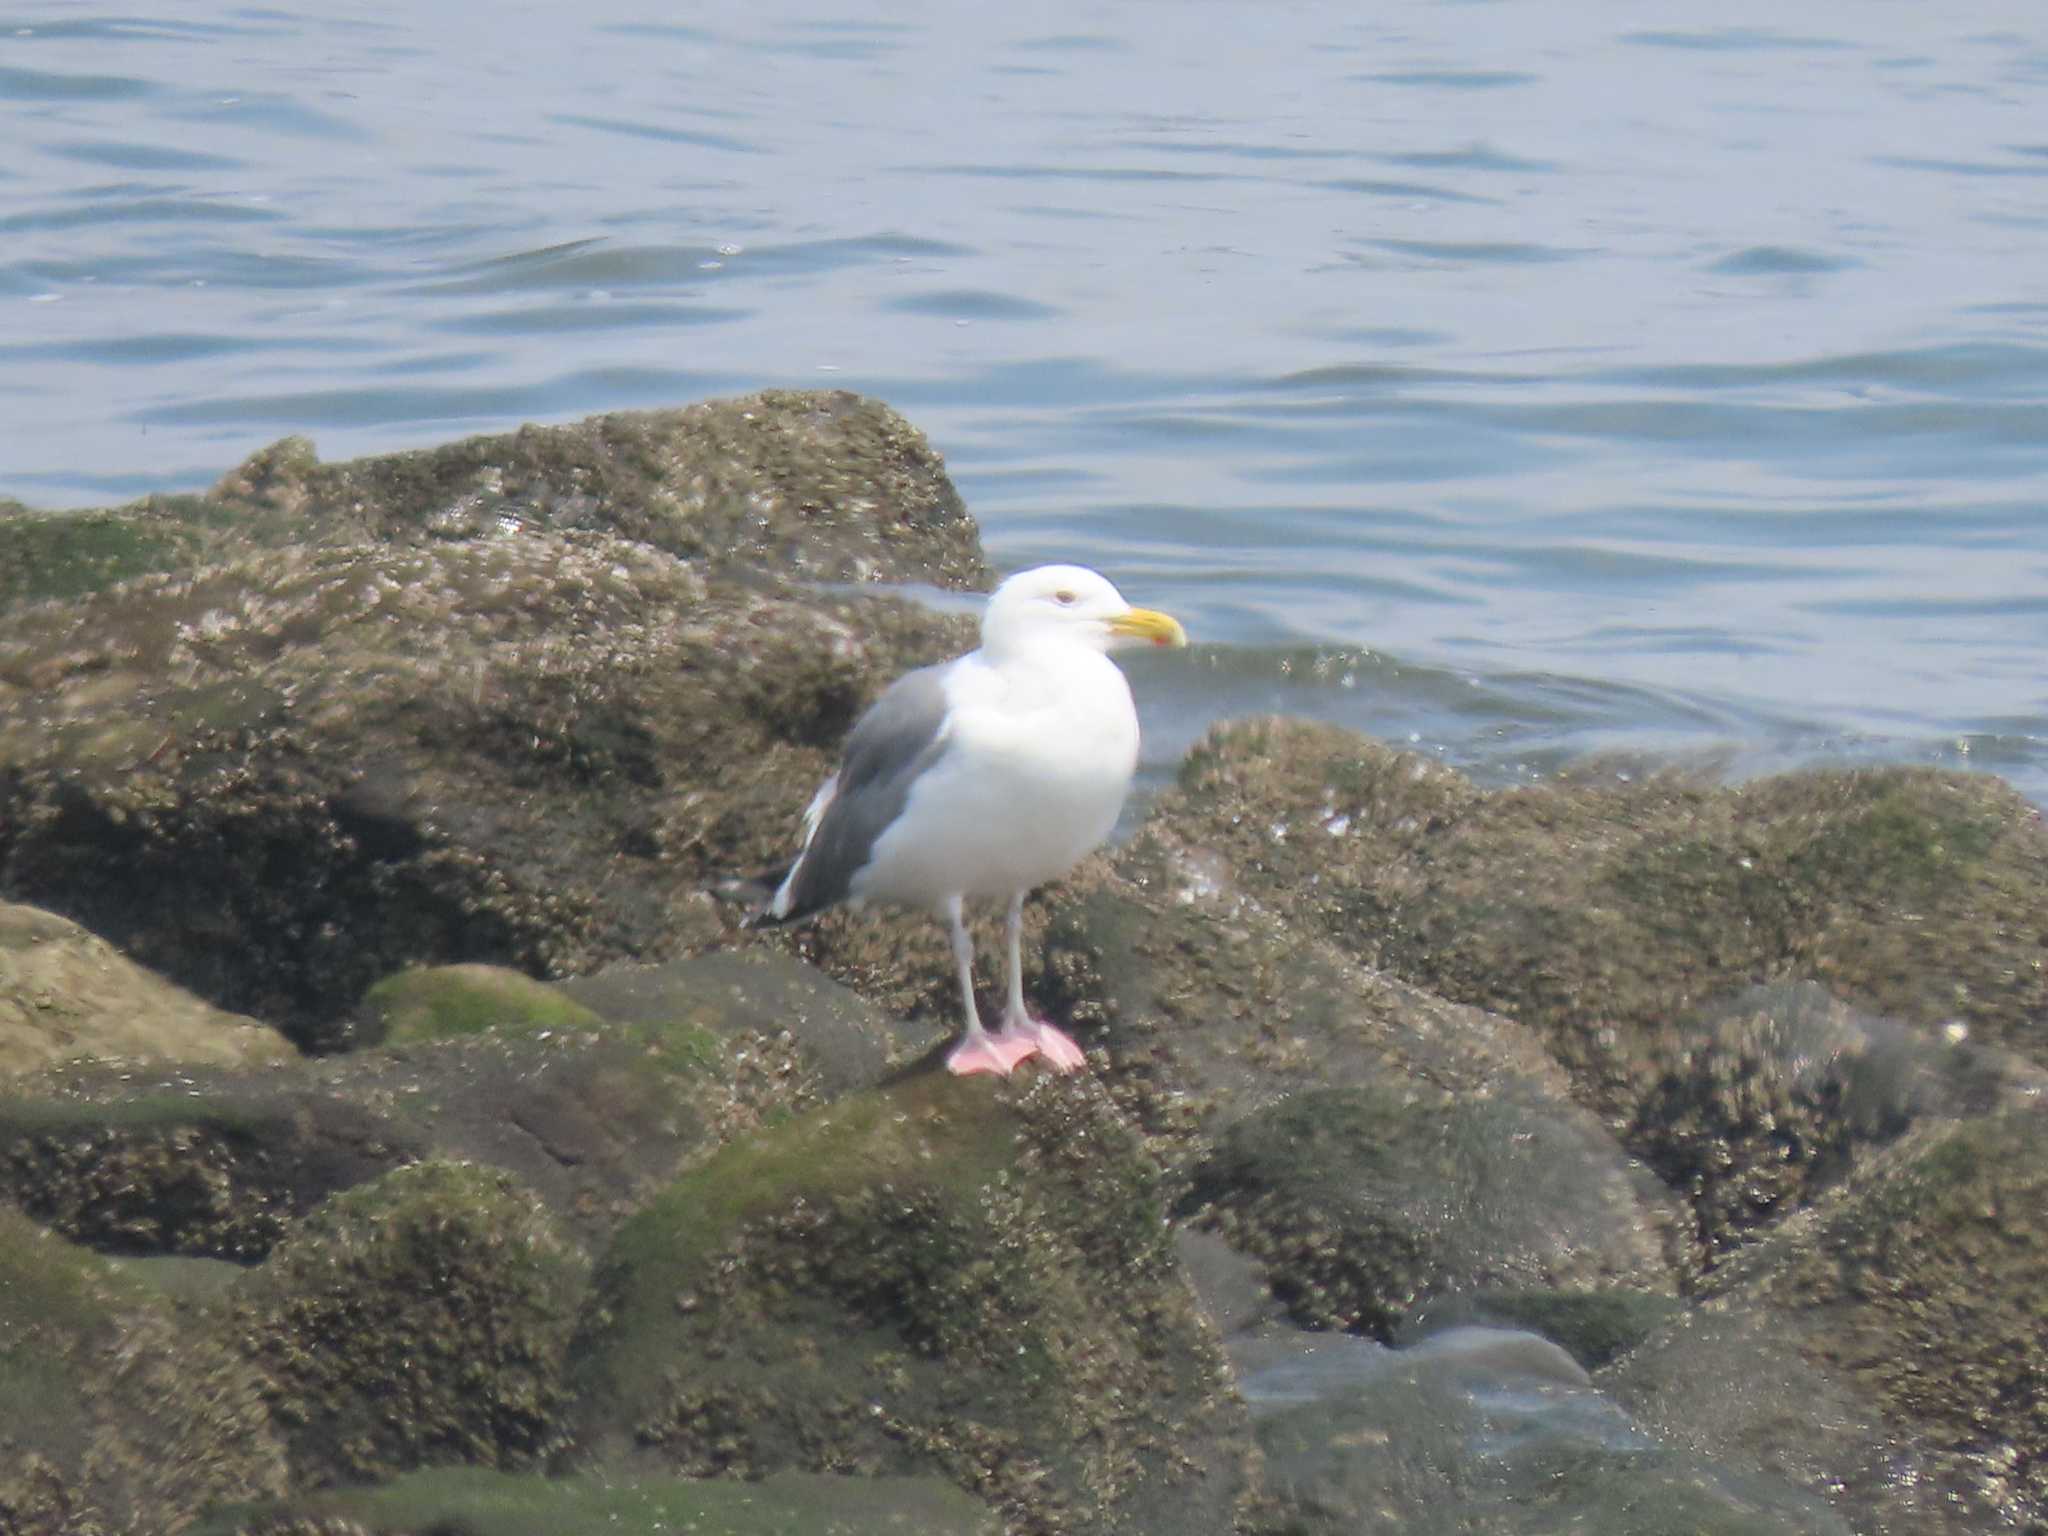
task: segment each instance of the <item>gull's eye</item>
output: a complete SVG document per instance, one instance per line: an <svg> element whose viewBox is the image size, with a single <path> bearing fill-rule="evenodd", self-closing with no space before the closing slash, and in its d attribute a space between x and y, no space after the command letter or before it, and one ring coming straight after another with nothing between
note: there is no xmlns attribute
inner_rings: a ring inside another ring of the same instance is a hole
<svg viewBox="0 0 2048 1536"><path fill-rule="evenodd" d="M1062 606L1072 606L1077 600L1076 594L1072 591L1067 589L1061 589L1053 594L1055 601Z"/></svg>

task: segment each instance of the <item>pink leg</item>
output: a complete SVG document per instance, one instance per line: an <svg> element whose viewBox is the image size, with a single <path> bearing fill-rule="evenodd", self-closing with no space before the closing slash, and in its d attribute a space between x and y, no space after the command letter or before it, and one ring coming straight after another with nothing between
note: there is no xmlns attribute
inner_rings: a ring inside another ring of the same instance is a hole
<svg viewBox="0 0 2048 1536"><path fill-rule="evenodd" d="M962 1037L946 1057L948 1069L958 1076L984 1072L1007 1076L1019 1062L1040 1050L1036 1042L1020 1039L1006 1030L1002 1035L990 1035L982 1026L974 1000L972 976L972 940L965 927L962 898L949 897L945 908L963 999L964 1025Z"/></svg>
<svg viewBox="0 0 2048 1536"><path fill-rule="evenodd" d="M1024 1002L1021 975L1021 934L1024 893L1013 895L1007 915L1008 996L1002 1029L992 1040L1027 1047L1026 1055L1037 1053L1058 1072L1069 1073L1085 1064L1085 1055L1073 1039L1054 1026L1031 1016Z"/></svg>

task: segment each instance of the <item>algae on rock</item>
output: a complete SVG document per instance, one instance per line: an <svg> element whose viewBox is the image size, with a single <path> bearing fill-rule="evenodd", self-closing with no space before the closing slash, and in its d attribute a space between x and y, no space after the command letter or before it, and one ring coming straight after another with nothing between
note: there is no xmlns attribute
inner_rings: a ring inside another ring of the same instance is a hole
<svg viewBox="0 0 2048 1536"><path fill-rule="evenodd" d="M211 1002L271 1019L308 1046L344 1044L343 1016L369 984L410 962L485 960L556 974L722 942L728 925L705 891L715 878L785 857L797 807L828 766L827 747L864 701L901 670L957 647L960 625L893 600L789 595L767 585L715 584L673 557L604 534L537 534L407 548L271 551L189 575L146 577L72 606L26 609L0 629L0 887L61 908Z"/></svg>
<svg viewBox="0 0 2048 1536"><path fill-rule="evenodd" d="M1664 1233L1650 1216L1660 1205L1598 1127L1570 1105L1531 1103L1517 1096L1468 1103L1433 1096L1409 1103L1397 1089L1327 1089L1300 1093L1225 1128L1212 1154L1195 1167L1181 1208L1264 1262L1275 1294L1305 1328L1339 1328L1387 1339L1420 1301L1441 1293L1513 1285L1566 1291L1619 1286L1666 1296L1676 1290Z"/></svg>
<svg viewBox="0 0 2048 1536"><path fill-rule="evenodd" d="M307 438L286 438L254 455L203 496L155 496L119 509L47 513L0 501L0 613L21 602L76 597L149 572L189 570L261 548L493 538L515 530L603 529L689 559L737 568L782 569L813 581L921 581L944 587L982 588L989 578L974 527L935 452L919 431L882 403L841 391L770 391L673 410L619 413L343 463L321 464Z"/></svg>
<svg viewBox="0 0 2048 1536"><path fill-rule="evenodd" d="M471 964L432 967L410 967L373 985L358 1010L366 1043L398 1046L486 1033L548 1036L555 1031L599 1027L599 1016L547 984L503 967Z"/></svg>
<svg viewBox="0 0 2048 1536"><path fill-rule="evenodd" d="M1221 1357L1187 1290L1168 1237L1159 1173L1099 1090L1082 1080L1037 1077L1004 1088L927 1071L734 1143L666 1191L621 1230L596 1284L597 1309L578 1348L579 1460L630 1470L756 1476L784 1467L878 1475L938 1472L999 1506L1013 1532L1228 1531L1247 1478L1244 1423L1223 1382Z"/></svg>
<svg viewBox="0 0 2048 1536"><path fill-rule="evenodd" d="M122 1267L63 1241L6 1206L0 1206L0 1531L104 1532L106 1536L173 1536L212 1502L278 1495L286 1486L286 1462L264 1411L259 1378L210 1321L171 1306Z"/></svg>
<svg viewBox="0 0 2048 1536"><path fill-rule="evenodd" d="M1733 1464L1748 1462L1825 1490L1858 1527L1954 1533L2033 1528L2048 1518L2048 1305L2039 1277L2048 1270L2048 1141L2039 1107L1955 1122L1929 1121L1870 1159L1846 1185L1716 1271L1709 1301L1660 1330L1602 1375L1617 1397L1663 1437Z"/></svg>
<svg viewBox="0 0 2048 1536"><path fill-rule="evenodd" d="M454 1162L411 1164L333 1198L304 1222L237 1291L233 1311L245 1351L267 1378L272 1418L287 1446L295 1486L374 1479L416 1467L452 1463L516 1469L536 1464L558 1446L567 1404L560 1376L566 1346L588 1274L588 1261L533 1196L504 1174Z"/></svg>
<svg viewBox="0 0 2048 1536"><path fill-rule="evenodd" d="M1707 1256L1744 1241L1748 1227L1810 1199L1849 1163L1827 1133L1802 1137L1743 1134L1755 1102L1779 1103L1803 1119L1797 1063L1745 1052L1674 1051L1670 1028L1760 982L1814 978L1855 1007L1911 1025L1965 1036L2047 1066L2048 837L2034 808L1993 778L1902 768L1802 772L1731 787L1707 787L1667 774L1627 783L1577 781L1483 793L1449 770L1333 727L1267 718L1218 727L1192 754L1156 813L1185 848L1230 870L1241 894L1322 931L1356 957L1438 995L1510 1016L1533 1029L1574 1077L1577 1094L1653 1162L1673 1168L1697 1156L1697 1131L1648 1111L1653 1100L1685 1099L1734 1131L1733 1163L1699 1188L1695 1210ZM1748 1203L1731 1191L1758 1162L1790 1157L1762 1201ZM1895 1134L1901 1126L1873 1121L1854 1133L1865 1143Z"/></svg>

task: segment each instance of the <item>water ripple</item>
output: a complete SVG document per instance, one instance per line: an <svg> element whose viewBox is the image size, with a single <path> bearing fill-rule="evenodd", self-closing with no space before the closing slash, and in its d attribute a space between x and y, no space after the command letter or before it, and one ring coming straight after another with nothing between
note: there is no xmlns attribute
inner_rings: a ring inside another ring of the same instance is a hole
<svg viewBox="0 0 2048 1536"><path fill-rule="evenodd" d="M1851 260L1783 246L1757 246L1731 253L1709 264L1707 270L1728 275L1807 275L1840 271L1857 264Z"/></svg>
<svg viewBox="0 0 2048 1536"><path fill-rule="evenodd" d="M1527 72L1506 70L1415 70L1351 75L1347 78L1359 82L1463 91L1500 89L1536 83L1541 77Z"/></svg>
<svg viewBox="0 0 2048 1536"><path fill-rule="evenodd" d="M0 100L23 102L104 102L136 99L154 94L160 88L148 80L123 76L61 73L0 66Z"/></svg>
<svg viewBox="0 0 2048 1536"><path fill-rule="evenodd" d="M554 114L549 121L602 133L741 154L758 154L762 152L759 147L730 136L664 125L577 114Z"/></svg>
<svg viewBox="0 0 2048 1536"><path fill-rule="evenodd" d="M13 19L0 86L12 133L0 172L0 492L72 504L206 483L271 436L311 429L330 458L762 386L839 384L890 399L942 449L998 564L1079 557L1189 618L1202 648L1136 674L1190 729L1240 707L1322 712L1510 783L1553 771L1578 751L1671 752L1731 773L1818 759L1993 766L2048 797L2048 687L2040 679L2048 569L2048 291L2039 261L2048 54L2026 27L1990 36L1966 13L1819 0L1773 25L1663 24L1589 7L1434 7L1377 15L1328 7L1205 10L1199 29L1061 0L1025 15L936 6L851 26L784 0L671 18L618 0L529 8L495 29L452 0L365 11L252 10L198 0L167 21L46 5Z"/></svg>

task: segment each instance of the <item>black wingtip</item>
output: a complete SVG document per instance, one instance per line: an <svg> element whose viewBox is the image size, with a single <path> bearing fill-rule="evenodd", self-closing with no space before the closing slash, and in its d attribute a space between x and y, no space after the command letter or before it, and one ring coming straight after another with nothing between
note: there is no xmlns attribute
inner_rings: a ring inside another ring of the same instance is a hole
<svg viewBox="0 0 2048 1536"><path fill-rule="evenodd" d="M734 876L718 882L710 888L710 895L722 903L747 909L740 926L747 930L777 926L790 919L774 915L771 910L774 897L786 877L790 866L786 865L750 876Z"/></svg>

